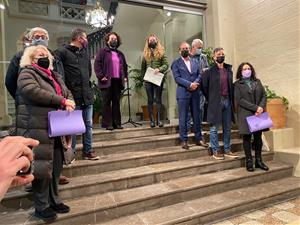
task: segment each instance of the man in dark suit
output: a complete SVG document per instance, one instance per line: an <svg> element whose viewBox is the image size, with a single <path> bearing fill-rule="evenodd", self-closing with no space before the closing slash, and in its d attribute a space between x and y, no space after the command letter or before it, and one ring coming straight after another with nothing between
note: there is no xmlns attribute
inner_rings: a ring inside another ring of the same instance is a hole
<svg viewBox="0 0 300 225"><path fill-rule="evenodd" d="M187 143L188 139L188 117L189 109L192 111L195 137L196 145L200 145L203 146L202 137L200 126L200 107L199 103L200 99L200 92L198 91L199 85L201 81L201 77L198 63L193 59L189 58L190 52L190 47L188 43L184 42L180 43L179 52L181 56L173 62L171 67L175 82L177 83L177 87L176 96L178 105L179 119L179 129L181 145L183 149L188 149L189 147Z"/></svg>

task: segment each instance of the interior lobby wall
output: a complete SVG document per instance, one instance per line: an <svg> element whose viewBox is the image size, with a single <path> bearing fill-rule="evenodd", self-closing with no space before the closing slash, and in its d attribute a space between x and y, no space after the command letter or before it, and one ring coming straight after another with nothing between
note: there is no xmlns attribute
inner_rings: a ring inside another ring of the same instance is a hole
<svg viewBox="0 0 300 225"><path fill-rule="evenodd" d="M295 144L300 147L300 142L299 138L300 132L300 72L299 67L300 63L299 44L299 23L300 13L298 0L288 0L284 1L276 0L262 0L258 1L246 0L230 0L226 1L220 0L208 0L208 14L206 26L208 28L207 39L213 41L214 46L223 46L228 56L226 61L234 65L234 74L238 64L244 61L248 61L255 67L258 77L266 85L270 86L278 95L285 96L290 102L290 108L287 112L287 127L294 127Z"/></svg>

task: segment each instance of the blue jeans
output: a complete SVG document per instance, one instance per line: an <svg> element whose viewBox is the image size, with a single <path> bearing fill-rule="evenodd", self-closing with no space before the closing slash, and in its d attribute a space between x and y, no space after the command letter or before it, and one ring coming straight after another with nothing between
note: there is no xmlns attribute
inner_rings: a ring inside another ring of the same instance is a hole
<svg viewBox="0 0 300 225"><path fill-rule="evenodd" d="M85 123L86 131L83 135L82 133L83 148L83 152L87 154L88 153L92 151L92 127L93 123L92 119L93 111L93 105L89 105L85 106L76 106L76 110L82 110L82 114L84 123ZM72 138L72 148L75 155L76 139L76 135L73 135Z"/></svg>
<svg viewBox="0 0 300 225"><path fill-rule="evenodd" d="M222 121L223 135L224 151L225 153L230 151L231 146L230 142L231 136L231 106L230 99L228 98L223 98L221 99L222 109ZM212 150L215 154L220 148L219 149L218 137L218 130L221 124L212 124L210 127L210 142Z"/></svg>

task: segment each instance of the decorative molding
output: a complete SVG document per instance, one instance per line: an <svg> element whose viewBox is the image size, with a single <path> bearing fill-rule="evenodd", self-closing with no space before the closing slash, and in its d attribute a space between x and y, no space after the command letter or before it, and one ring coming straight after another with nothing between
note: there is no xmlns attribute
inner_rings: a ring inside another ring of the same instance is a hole
<svg viewBox="0 0 300 225"><path fill-rule="evenodd" d="M61 17L67 19L81 21L85 21L85 7L78 5L63 3L62 2L61 9Z"/></svg>
<svg viewBox="0 0 300 225"><path fill-rule="evenodd" d="M28 0L20 0L19 3L19 11L20 13L31 14L37 15L48 16L48 7L49 5L47 1L45 2L36 1Z"/></svg>
<svg viewBox="0 0 300 225"><path fill-rule="evenodd" d="M168 7L182 7L189 8L195 10L205 10L207 9L207 5L208 4L199 2L191 1L173 0L119 0L119 2L124 3L141 5L162 8L167 6Z"/></svg>

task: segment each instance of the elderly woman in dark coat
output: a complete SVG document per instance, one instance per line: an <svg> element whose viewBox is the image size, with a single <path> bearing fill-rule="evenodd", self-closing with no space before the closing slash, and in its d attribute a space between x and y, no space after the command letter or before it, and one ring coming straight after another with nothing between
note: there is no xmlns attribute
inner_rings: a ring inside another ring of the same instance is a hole
<svg viewBox="0 0 300 225"><path fill-rule="evenodd" d="M251 139L253 134L254 139L255 157L255 167L264 170L268 171L268 168L262 160L261 154L262 148L262 131L258 131L253 133L250 132L247 124L246 117L254 115L259 115L265 110L266 104L266 96L264 88L260 80L256 78L256 74L254 68L250 63L244 62L238 68L236 76L237 81L234 84L234 92L235 100L237 111L237 116L239 128L239 132L243 135L243 147L245 152L246 160L246 169L250 172L254 172L251 150Z"/></svg>
<svg viewBox="0 0 300 225"><path fill-rule="evenodd" d="M49 138L48 133L48 112L60 109L65 109L70 111L74 110L75 105L70 92L65 86L63 81L59 75L52 71L52 62L53 58L49 51L43 46L39 45L26 48L20 62L21 71L18 77L16 98L17 102L17 109L16 128L17 135L33 138L39 140L40 145L34 148L33 174L35 178L32 184L35 207L35 215L40 218L46 221L53 220L57 217L56 213L67 213L70 209L67 205L63 204L58 195L58 180L62 169L63 159L62 143L60 138Z"/></svg>

